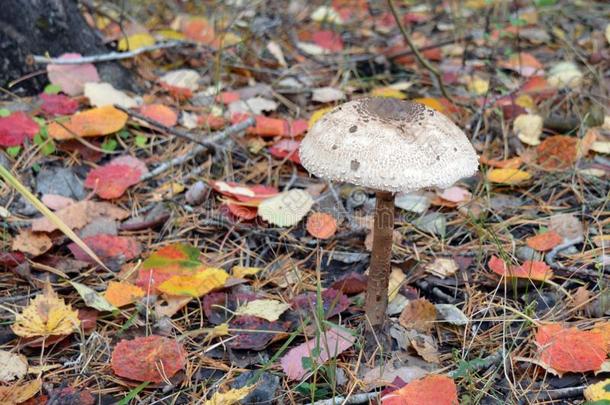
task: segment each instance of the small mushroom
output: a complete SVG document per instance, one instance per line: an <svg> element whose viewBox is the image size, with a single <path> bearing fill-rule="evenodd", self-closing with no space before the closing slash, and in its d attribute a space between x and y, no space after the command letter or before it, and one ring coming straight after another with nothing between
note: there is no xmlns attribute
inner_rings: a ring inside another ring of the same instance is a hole
<svg viewBox="0 0 610 405"><path fill-rule="evenodd" d="M478 157L467 137L452 121L442 114L421 104L389 98L363 98L339 105L316 122L301 143L300 158L302 165L312 174L328 180L345 182L374 189L376 193L376 206L374 219L373 244L366 298L365 311L372 328L383 325L387 308L392 238L394 223L394 192L410 192L429 187L447 188L461 178L473 175L478 169Z"/></svg>

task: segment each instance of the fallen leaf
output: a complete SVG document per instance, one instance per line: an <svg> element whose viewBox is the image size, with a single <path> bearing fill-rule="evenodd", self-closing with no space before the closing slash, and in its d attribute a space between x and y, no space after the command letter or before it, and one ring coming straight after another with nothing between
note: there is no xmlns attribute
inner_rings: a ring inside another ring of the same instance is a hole
<svg viewBox="0 0 610 405"><path fill-rule="evenodd" d="M480 163L492 167L500 168L505 169L518 169L523 163L523 159L520 157L516 157L504 160L498 160L486 158L485 156L480 156L479 159Z"/></svg>
<svg viewBox="0 0 610 405"><path fill-rule="evenodd" d="M82 94L86 83L93 82L99 82L100 80L96 67L90 63L84 64L73 64L65 65L47 64L47 74L50 82L60 87L63 92L70 96L74 96ZM59 59L77 59L83 56L77 53L67 53L60 56Z"/></svg>
<svg viewBox="0 0 610 405"><path fill-rule="evenodd" d="M359 273L353 272L344 275L340 278L334 281L329 287L343 293L347 295L351 295L360 293L366 291L366 289L368 278L364 275Z"/></svg>
<svg viewBox="0 0 610 405"><path fill-rule="evenodd" d="M166 294L176 296L181 296L200 297L216 289L223 288L229 276L223 269L215 268L202 268L195 271L188 275L175 275L160 283L156 289Z"/></svg>
<svg viewBox="0 0 610 405"><path fill-rule="evenodd" d="M114 159L107 164L90 171L84 183L85 187L94 189L97 195L104 199L112 199L119 198L131 186L140 182L142 176L148 172L144 163L135 158L129 156L125 156Z"/></svg>
<svg viewBox="0 0 610 405"><path fill-rule="evenodd" d="M41 109L46 115L51 116L55 116L70 115L74 113L78 110L79 104L77 101L65 95L61 94L51 94L41 93L39 96L42 102L41 105Z"/></svg>
<svg viewBox="0 0 610 405"><path fill-rule="evenodd" d="M447 258L436 258L432 263L428 264L425 268L426 271L443 279L448 276L451 276L455 274L459 268L455 260Z"/></svg>
<svg viewBox="0 0 610 405"><path fill-rule="evenodd" d="M182 345L174 339L155 335L144 337L138 337L132 340L122 340L117 344L112 353L111 366L116 375L136 381L148 381L156 383L160 383L169 379L186 366L186 353Z"/></svg>
<svg viewBox="0 0 610 405"><path fill-rule="evenodd" d="M553 231L560 235L563 238L567 240L576 240L584 237L584 228L583 224L574 214L568 213L564 213L562 214L555 214L550 217L549 224L549 231Z"/></svg>
<svg viewBox="0 0 610 405"><path fill-rule="evenodd" d="M233 277L238 278L244 278L247 276L252 276L258 274L261 270L261 268L257 267L252 267L234 266L232 269Z"/></svg>
<svg viewBox="0 0 610 405"><path fill-rule="evenodd" d="M547 79L548 83L552 86L558 88L578 88L583 80L583 74L575 63L571 62L560 62L551 67Z"/></svg>
<svg viewBox="0 0 610 405"><path fill-rule="evenodd" d="M561 135L556 135L545 139L536 149L536 161L544 170L551 171L556 171L566 170L572 167L576 161L577 155L577 149L578 139L573 137Z"/></svg>
<svg viewBox="0 0 610 405"><path fill-rule="evenodd" d="M604 322L599 322L595 323L593 329L590 330L601 334L606 348L606 352L610 353L610 321L602 321Z"/></svg>
<svg viewBox="0 0 610 405"><path fill-rule="evenodd" d="M99 107L117 105L124 108L133 108L137 106L137 102L131 97L124 92L116 89L109 83L103 82L98 83L86 83L84 86L84 94L89 100L90 106Z"/></svg>
<svg viewBox="0 0 610 405"><path fill-rule="evenodd" d="M32 140L39 131L40 129L39 125L29 116L23 112L20 111L14 112L5 117L0 117L0 146L9 147L22 145L25 140Z"/></svg>
<svg viewBox="0 0 610 405"><path fill-rule="evenodd" d="M535 342L538 347L538 356L541 362L561 376L564 372L581 372L594 371L598 370L606 359L606 348L602 334L591 331L582 331L576 328L565 328L561 324L553 323L551 324L541 325L538 329L535 336Z"/></svg>
<svg viewBox="0 0 610 405"><path fill-rule="evenodd" d="M137 33L126 37L122 37L119 41L117 47L118 51L132 51L144 47L150 46L155 44L156 42L155 38L151 35L147 33Z"/></svg>
<svg viewBox="0 0 610 405"><path fill-rule="evenodd" d="M493 169L488 171L486 175L487 180L493 183L501 183L505 184L514 185L519 184L528 180L532 177L530 173L518 169L510 168L504 169Z"/></svg>
<svg viewBox="0 0 610 405"><path fill-rule="evenodd" d="M10 386L0 386L0 403L10 405L23 403L34 396L35 394L39 392L42 387L42 379L37 379L24 383L20 383Z"/></svg>
<svg viewBox="0 0 610 405"><path fill-rule="evenodd" d="M513 121L513 128L520 140L525 144L535 146L540 144L540 137L542 133L543 125L543 119L541 116L534 114L521 114Z"/></svg>
<svg viewBox="0 0 610 405"><path fill-rule="evenodd" d="M21 313L16 315L14 324L11 327L15 334L22 337L34 337L41 336L45 337L57 335L68 335L78 330L80 323L77 312L73 310L71 306L66 304L63 299L59 298L49 285L47 286L42 294L37 295Z"/></svg>
<svg viewBox="0 0 610 405"><path fill-rule="evenodd" d="M323 103L335 102L341 100L345 98L345 93L341 90L330 87L324 87L322 88L313 89L312 96L312 101Z"/></svg>
<svg viewBox="0 0 610 405"><path fill-rule="evenodd" d="M413 366L406 366L395 368L391 362L390 363L381 365L374 368L367 372L362 379L362 381L365 385L365 390L368 391L384 386L392 386L392 382L397 378L407 383L423 377L429 373L421 367Z"/></svg>
<svg viewBox="0 0 610 405"><path fill-rule="evenodd" d="M562 243L563 239L559 234L552 230L533 236L526 238L526 245L535 250L543 252L548 251L552 249L561 243Z"/></svg>
<svg viewBox="0 0 610 405"><path fill-rule="evenodd" d="M590 385L586 387L583 393L586 400L591 401L601 401L599 402L594 402L597 404L602 405L609 401L610 404L610 378L606 379Z"/></svg>
<svg viewBox="0 0 610 405"><path fill-rule="evenodd" d="M397 89L396 89L389 86L385 87L381 87L373 89L369 94L373 97L379 97L394 98L402 100L406 99L407 97L403 92Z"/></svg>
<svg viewBox="0 0 610 405"><path fill-rule="evenodd" d="M554 275L550 267L545 263L541 261L534 261L528 260L519 266L509 266L501 259L493 255L488 264L489 268L495 273L508 278L520 278L539 281L544 281L552 279Z"/></svg>
<svg viewBox="0 0 610 405"><path fill-rule="evenodd" d="M354 335L344 329L334 325L331 329L321 333L320 338L313 338L293 348L285 355L281 358L281 365L284 372L289 380L297 380L303 378L307 373L315 370L318 365L322 365L328 360L337 356L352 346L356 339ZM310 359L305 361L303 359Z"/></svg>
<svg viewBox="0 0 610 405"><path fill-rule="evenodd" d="M337 227L337 223L335 219L332 215L325 213L318 212L310 215L307 220L306 228L310 235L316 238L321 239L327 239L331 237L336 233Z"/></svg>
<svg viewBox="0 0 610 405"><path fill-rule="evenodd" d="M310 210L314 202L311 196L305 191L298 189L285 191L263 201L259 204L258 211L259 216L266 221L274 225L282 227L292 226L298 223Z"/></svg>
<svg viewBox="0 0 610 405"><path fill-rule="evenodd" d="M446 189L442 191L442 192L439 196L444 200L455 203L460 203L469 201L472 197L472 194L467 190L461 187L457 186L453 186Z"/></svg>
<svg viewBox="0 0 610 405"><path fill-rule="evenodd" d="M139 256L141 252L141 247L136 238L111 235L107 234L96 234L96 235L85 237L83 241L99 258L105 262L111 261L120 264L133 259ZM74 243L69 243L68 248L77 260L92 263L94 261L78 246Z"/></svg>
<svg viewBox="0 0 610 405"><path fill-rule="evenodd" d="M71 116L69 120L61 124L54 122L50 123L47 128L49 136L54 139L61 140L73 139L77 137L89 137L107 135L119 131L125 126L128 117L127 114L111 106L104 106L80 112Z"/></svg>
<svg viewBox="0 0 610 405"><path fill-rule="evenodd" d="M389 279L388 290L388 302L391 302L398 294L400 290L406 279L406 275L404 273L400 268L396 267L392 267Z"/></svg>
<svg viewBox="0 0 610 405"><path fill-rule="evenodd" d="M308 128L310 128L321 118L327 113L331 111L334 107L324 107L326 108L319 109L314 111L310 117L309 121L308 122Z"/></svg>
<svg viewBox="0 0 610 405"><path fill-rule="evenodd" d="M295 163L300 164L299 149L301 142L296 140L290 139L281 139L269 148L269 153L273 156L280 159L287 159Z"/></svg>
<svg viewBox="0 0 610 405"><path fill-rule="evenodd" d="M0 382L6 383L16 379L20 379L24 377L28 370L28 362L26 357L19 354L9 352L4 350L0 350L0 363L2 366L0 369Z"/></svg>
<svg viewBox="0 0 610 405"><path fill-rule="evenodd" d="M175 92L177 96L184 97L190 97L199 87L199 82L201 77L197 71L190 69L179 69L177 70L171 71L163 75L159 80L162 86L171 92Z"/></svg>
<svg viewBox="0 0 610 405"><path fill-rule="evenodd" d="M154 120L167 127L172 127L176 125L178 121L178 116L176 112L172 109L164 105L160 104L151 104L149 105L144 105L139 108L139 112L146 117Z"/></svg>
<svg viewBox="0 0 610 405"><path fill-rule="evenodd" d="M119 308L129 305L137 301L141 298L145 296L145 292L142 288L125 281L118 282L110 281L104 295L105 299L112 305Z"/></svg>
<svg viewBox="0 0 610 405"><path fill-rule="evenodd" d="M434 304L437 311L439 318L450 324L458 326L464 326L468 324L469 318L458 308L454 305L450 304Z"/></svg>
<svg viewBox="0 0 610 405"><path fill-rule="evenodd" d="M392 392L382 397L381 400L382 405L422 405L426 404L443 405L458 405L457 387L453 379L442 375L428 375L428 376L412 381L400 389Z"/></svg>
<svg viewBox="0 0 610 405"><path fill-rule="evenodd" d="M328 319L339 314L344 311L349 307L350 302L346 296L340 292L331 288L328 288L321 293L322 305L321 311L326 319ZM292 306L295 311L299 312L304 319L318 313L318 308L317 293L313 292L309 292L307 293L303 293L294 298L292 302Z"/></svg>
<svg viewBox="0 0 610 405"><path fill-rule="evenodd" d="M101 295L91 288L83 284L71 281L69 282L77 291L87 306L103 312L104 311L111 312L116 310L117 308L112 305Z"/></svg>
<svg viewBox="0 0 610 405"><path fill-rule="evenodd" d="M49 250L53 245L50 237L46 233L34 232L31 230L27 229L22 231L15 236L12 242L12 250L27 253L33 256L38 256Z"/></svg>
<svg viewBox="0 0 610 405"><path fill-rule="evenodd" d="M260 299L251 301L237 308L235 312L236 315L249 315L259 317L271 322L277 321L279 318L291 305L283 303L281 301L265 299Z"/></svg>
<svg viewBox="0 0 610 405"><path fill-rule="evenodd" d="M180 30L184 35L188 39L208 45L215 45L216 36L213 24L211 25L205 17L181 15L178 19L178 25Z"/></svg>
<svg viewBox="0 0 610 405"><path fill-rule="evenodd" d="M232 182L216 181L210 181L209 184L215 190L225 196L234 198L241 202L256 203L278 194L278 189L272 186L258 185L249 185Z"/></svg>
<svg viewBox="0 0 610 405"><path fill-rule="evenodd" d="M311 39L314 43L322 48L327 50L331 52L341 52L344 46L342 38L340 34L334 31L328 30L319 30L321 31L316 31L311 34Z"/></svg>
<svg viewBox="0 0 610 405"><path fill-rule="evenodd" d="M213 395L211 399L205 401L204 405L230 405L242 403L240 401L250 394L256 387L256 384L236 389L232 389L228 391L223 393L217 392Z"/></svg>
<svg viewBox="0 0 610 405"><path fill-rule="evenodd" d="M436 309L434 305L424 298L410 301L400 315L399 320L400 325L401 325L407 329L414 329L418 331L427 333L434 327L436 319Z"/></svg>
<svg viewBox="0 0 610 405"><path fill-rule="evenodd" d="M529 77L543 72L543 66L532 54L525 52L517 53L511 55L508 60L499 62L499 66L506 69L512 70L522 75L522 76Z"/></svg>
<svg viewBox="0 0 610 405"><path fill-rule="evenodd" d="M248 349L258 351L263 350L277 334L270 332L284 332L284 326L276 322L270 322L263 319L252 316L237 316L232 319L230 323L230 329L235 330L234 337L227 345L233 349Z"/></svg>
<svg viewBox="0 0 610 405"><path fill-rule="evenodd" d="M121 220L129 217L129 212L122 209L112 204L105 202L97 202L84 200L71 205L54 213L71 229L79 229L91 222L91 220L97 217L106 217ZM45 217L41 217L32 220L32 230L35 232L52 232L58 229L55 224Z"/></svg>

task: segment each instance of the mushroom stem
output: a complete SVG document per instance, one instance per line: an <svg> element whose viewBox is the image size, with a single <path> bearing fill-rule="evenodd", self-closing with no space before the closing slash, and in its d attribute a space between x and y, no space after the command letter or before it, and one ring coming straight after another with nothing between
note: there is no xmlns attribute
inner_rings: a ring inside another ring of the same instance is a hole
<svg viewBox="0 0 610 405"><path fill-rule="evenodd" d="M394 194L389 192L381 191L376 191L376 204L373 233L373 246L366 295L365 311L371 326L375 327L383 324L386 317L386 311L388 303L388 291L393 230L394 224Z"/></svg>

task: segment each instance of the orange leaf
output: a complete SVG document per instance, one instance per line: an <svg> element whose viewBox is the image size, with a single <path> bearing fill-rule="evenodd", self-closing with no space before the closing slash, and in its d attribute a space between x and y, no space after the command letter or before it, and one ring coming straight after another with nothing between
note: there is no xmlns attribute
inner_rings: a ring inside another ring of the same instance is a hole
<svg viewBox="0 0 610 405"><path fill-rule="evenodd" d="M516 157L508 159L502 160L497 160L488 158L484 156L480 156L479 159L480 163L488 166L498 168L513 169L517 169L522 165L523 161L521 157Z"/></svg>
<svg viewBox="0 0 610 405"><path fill-rule="evenodd" d="M435 110L444 114L450 114L458 112L459 110L455 105L448 100L444 98L417 98L412 101L423 104Z"/></svg>
<svg viewBox="0 0 610 405"><path fill-rule="evenodd" d="M442 375L429 375L412 381L400 389L392 392L386 395L381 398L382 405L425 405L429 404L440 405L458 405L457 388L453 379Z"/></svg>
<svg viewBox="0 0 610 405"><path fill-rule="evenodd" d="M430 302L424 298L413 300L409 302L400 315L399 322L402 326L408 329L414 329L421 332L428 332L434 325L436 318L436 307Z"/></svg>
<svg viewBox="0 0 610 405"><path fill-rule="evenodd" d="M526 239L526 244L531 248L538 251L548 251L552 249L561 243L563 239L559 234L554 231L549 231L544 233L543 233L530 237Z"/></svg>
<svg viewBox="0 0 610 405"><path fill-rule="evenodd" d="M314 213L308 217L306 227L308 232L313 236L320 239L327 239L333 236L337 229L337 223L334 217L328 214L324 213Z"/></svg>
<svg viewBox="0 0 610 405"><path fill-rule="evenodd" d="M208 20L202 17L189 17L182 18L180 29L186 38L208 45L214 45L216 37L213 26L208 21Z"/></svg>
<svg viewBox="0 0 610 405"><path fill-rule="evenodd" d="M122 307L131 304L146 295L143 289L126 281L116 282L112 281L108 283L108 287L105 293L105 297L107 301L116 307Z"/></svg>
<svg viewBox="0 0 610 405"><path fill-rule="evenodd" d="M495 273L508 278L522 278L532 280L543 281L551 279L553 277L553 273L549 266L545 263L540 261L525 261L521 266L512 266L508 267L504 261L496 256L492 256L488 263L489 268Z"/></svg>
<svg viewBox="0 0 610 405"><path fill-rule="evenodd" d="M178 120L178 117L175 111L168 107L164 105L160 104L151 104L149 105L143 105L140 109L140 113L148 118L152 119L167 127L171 127L175 126Z"/></svg>
<svg viewBox="0 0 610 405"><path fill-rule="evenodd" d="M531 54L526 52L512 54L507 61L500 61L499 66L506 69L512 70L526 77L532 76L537 73L542 73L543 69L543 65Z"/></svg>
<svg viewBox="0 0 610 405"><path fill-rule="evenodd" d="M599 322L595 324L593 329L591 330L594 332L600 333L602 336L606 348L606 352L610 352L610 321L607 321L603 322Z"/></svg>
<svg viewBox="0 0 610 405"><path fill-rule="evenodd" d="M578 139L574 137L559 135L555 135L544 140L536 149L537 155L537 162L544 170L551 171L559 171L569 169L576 162L577 156L577 149Z"/></svg>
<svg viewBox="0 0 610 405"><path fill-rule="evenodd" d="M547 324L539 327L534 340L539 348L539 357L542 363L551 368L561 375L566 372L580 372L595 371L599 369L606 358L606 346L602 334L594 331L582 331L576 328L565 328L559 324Z"/></svg>
<svg viewBox="0 0 610 405"><path fill-rule="evenodd" d="M69 120L61 125L55 121L48 125L48 133L51 138L61 140L72 139L77 136L88 137L106 135L116 132L123 128L127 121L127 114L109 105L88 110L74 114Z"/></svg>

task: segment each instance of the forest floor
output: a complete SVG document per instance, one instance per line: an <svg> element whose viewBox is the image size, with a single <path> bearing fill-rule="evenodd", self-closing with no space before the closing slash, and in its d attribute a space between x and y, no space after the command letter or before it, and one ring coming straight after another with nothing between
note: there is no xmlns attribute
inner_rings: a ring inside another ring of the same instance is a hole
<svg viewBox="0 0 610 405"><path fill-rule="evenodd" d="M134 74L135 94L99 81L94 61L36 58L50 84L38 96L10 98L0 104L1 212L4 228L0 275L0 403L42 404L233 404L459 404L610 403L610 320L610 290L606 270L610 263L610 112L610 9L605 2L540 0L516 2L474 0L437 2L340 0L326 1L291 1L133 2L99 2L83 10L85 19L101 33L111 51L123 52L121 62ZM298 146L309 128L335 105L366 96L388 97L419 102L448 116L467 134L480 158L479 172L449 188L397 194L388 312L387 343L366 351L364 304L375 196L371 190L312 177L299 163Z"/></svg>

